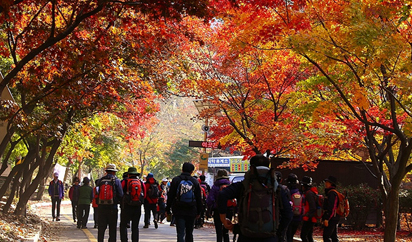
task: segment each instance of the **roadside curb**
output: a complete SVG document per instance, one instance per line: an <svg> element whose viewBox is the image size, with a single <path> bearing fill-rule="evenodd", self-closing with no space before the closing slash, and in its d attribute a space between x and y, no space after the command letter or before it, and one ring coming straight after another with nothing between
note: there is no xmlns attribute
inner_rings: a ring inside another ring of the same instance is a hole
<svg viewBox="0 0 412 242"><path fill-rule="evenodd" d="M32 237L30 238L25 238L19 241L24 242L38 242L42 231L42 225L40 224L38 232Z"/></svg>
<svg viewBox="0 0 412 242"><path fill-rule="evenodd" d="M43 227L41 223L38 228L38 231L33 237L21 239L20 242L39 242ZM43 202L41 203L36 203L29 205L31 210L43 207L51 207L51 202ZM71 205L71 202L69 201L63 201L62 200L61 205Z"/></svg>

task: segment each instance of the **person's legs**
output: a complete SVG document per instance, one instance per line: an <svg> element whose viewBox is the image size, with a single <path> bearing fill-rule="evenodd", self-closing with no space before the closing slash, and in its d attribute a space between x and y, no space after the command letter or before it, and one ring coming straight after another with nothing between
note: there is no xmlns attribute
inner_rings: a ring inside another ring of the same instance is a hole
<svg viewBox="0 0 412 242"><path fill-rule="evenodd" d="M150 204L149 204L145 202L144 205L144 209L145 213L144 218L144 228L146 228L149 226L150 220L150 218L151 214L150 216L151 211L150 208Z"/></svg>
<svg viewBox="0 0 412 242"><path fill-rule="evenodd" d="M334 242L338 242L339 241L337 235L337 228L339 221L340 220L333 219L331 220L329 220L329 222L328 227L324 227L323 236L323 241L330 242L330 241Z"/></svg>
<svg viewBox="0 0 412 242"><path fill-rule="evenodd" d="M73 221L76 222L77 214L77 202L71 201L72 209Z"/></svg>
<svg viewBox="0 0 412 242"><path fill-rule="evenodd" d="M135 207L133 207L132 218L131 217L132 223L131 222L132 238L132 242L138 242L139 240L139 229L138 227L141 215L141 207L139 206Z"/></svg>
<svg viewBox="0 0 412 242"><path fill-rule="evenodd" d="M93 211L94 215L93 213L94 223L94 228L97 228L98 224L98 209L97 207L93 207Z"/></svg>
<svg viewBox="0 0 412 242"><path fill-rule="evenodd" d="M57 204L56 205L57 209L56 220L59 221L60 219L59 220L60 214L60 209L61 199L59 198L57 198Z"/></svg>
<svg viewBox="0 0 412 242"><path fill-rule="evenodd" d="M293 238L296 233L299 226L300 225L300 221L293 221L292 219L292 221L289 225L287 232L287 242L293 242Z"/></svg>
<svg viewBox="0 0 412 242"><path fill-rule="evenodd" d="M103 242L104 238L104 235L107 228L108 223L108 219L109 215L107 209L101 208L103 207L98 207L98 242Z"/></svg>
<svg viewBox="0 0 412 242"><path fill-rule="evenodd" d="M82 205L78 205L77 208L77 219L78 217L77 224L77 228L81 228L82 224L83 212L84 212L82 208Z"/></svg>
<svg viewBox="0 0 412 242"><path fill-rule="evenodd" d="M223 234L223 227L222 223L220 219L220 216L217 210L215 210L213 214L213 218L216 234L216 242L222 242Z"/></svg>
<svg viewBox="0 0 412 242"><path fill-rule="evenodd" d="M120 231L120 237L122 242L124 242L128 241L127 234L127 223L130 219L130 215L129 217L130 212L128 208L126 208L126 204L121 210Z"/></svg>
<svg viewBox="0 0 412 242"><path fill-rule="evenodd" d="M83 209L82 225L83 228L87 228L87 224L90 211L90 206L89 204L85 204L84 206L83 204L82 211Z"/></svg>
<svg viewBox="0 0 412 242"><path fill-rule="evenodd" d="M185 242L193 242L193 233L194 227L195 217L188 216L186 217L185 218L185 223L186 229Z"/></svg>
<svg viewBox="0 0 412 242"><path fill-rule="evenodd" d="M56 205L57 201L53 196L52 198L52 216L53 220L56 218L55 213Z"/></svg>
<svg viewBox="0 0 412 242"><path fill-rule="evenodd" d="M313 242L313 223L309 221L304 221L302 225L301 234L301 236L302 242Z"/></svg>
<svg viewBox="0 0 412 242"><path fill-rule="evenodd" d="M185 242L185 233L186 225L184 217L179 216L175 216L175 221L177 236L177 242Z"/></svg>
<svg viewBox="0 0 412 242"><path fill-rule="evenodd" d="M109 224L109 242L116 242L117 227L118 211L117 209L113 209L113 208L109 210L109 212L110 216L108 224Z"/></svg>
<svg viewBox="0 0 412 242"><path fill-rule="evenodd" d="M157 219L157 204L151 204L151 209L153 216L154 220L153 220L155 228L157 229L158 228ZM150 217L149 220L150 222Z"/></svg>

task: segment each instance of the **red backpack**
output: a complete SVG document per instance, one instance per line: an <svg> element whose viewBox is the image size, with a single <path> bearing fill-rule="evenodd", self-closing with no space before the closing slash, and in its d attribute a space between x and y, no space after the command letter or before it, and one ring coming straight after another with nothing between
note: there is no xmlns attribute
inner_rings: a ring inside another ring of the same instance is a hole
<svg viewBox="0 0 412 242"><path fill-rule="evenodd" d="M142 182L138 179L135 178L131 179L127 179L126 186L126 191L124 196L124 200L126 204L133 206L138 206L142 204L143 203L144 195Z"/></svg>
<svg viewBox="0 0 412 242"><path fill-rule="evenodd" d="M104 179L102 178L99 183L99 189L98 204L101 205L109 205L114 204L115 188L114 190L115 182L115 178L106 178Z"/></svg>
<svg viewBox="0 0 412 242"><path fill-rule="evenodd" d="M236 207L237 205L237 200L235 199L230 199L232 200L228 200L227 203L227 207ZM221 191L228 186L230 186L226 184L222 184L221 186L220 184L220 190L218 191Z"/></svg>
<svg viewBox="0 0 412 242"><path fill-rule="evenodd" d="M303 197L301 193L299 192L298 192L291 194L292 210L294 215L297 216L302 215L303 213Z"/></svg>

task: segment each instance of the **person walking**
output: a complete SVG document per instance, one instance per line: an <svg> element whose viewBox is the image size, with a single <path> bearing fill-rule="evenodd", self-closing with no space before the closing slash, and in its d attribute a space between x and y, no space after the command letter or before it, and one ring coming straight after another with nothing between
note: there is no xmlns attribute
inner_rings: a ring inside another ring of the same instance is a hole
<svg viewBox="0 0 412 242"><path fill-rule="evenodd" d="M123 191L120 180L115 176L117 170L115 164L108 164L105 169L106 175L99 179L98 200L98 242L103 242L106 229L109 227L109 235L108 242L115 242L116 240L117 223L118 217L118 205L122 199L123 195Z"/></svg>
<svg viewBox="0 0 412 242"><path fill-rule="evenodd" d="M194 170L194 165L186 161L182 166L182 172L180 175L173 178L169 190L166 209L166 215L172 212L175 217L176 230L177 234L177 242L193 242L193 232L195 219L200 217L200 214L202 210L201 193L200 186L197 180L191 176Z"/></svg>
<svg viewBox="0 0 412 242"><path fill-rule="evenodd" d="M302 222L303 206L303 195L298 186L299 186L299 181L297 175L293 173L288 174L287 182L287 186L291 194L291 200L292 204L293 216L292 220L288 227L287 234L286 233L287 242L293 242L293 238L299 227Z"/></svg>
<svg viewBox="0 0 412 242"><path fill-rule="evenodd" d="M148 228L150 224L151 212L153 215L153 219L154 225L156 229L158 228L157 219L157 209L158 199L160 195L160 187L158 183L154 178L153 173L149 173L146 178L145 188L146 190L146 196L144 200L144 212L145 210L144 224L143 228Z"/></svg>
<svg viewBox="0 0 412 242"><path fill-rule="evenodd" d="M266 156L258 154L250 159L250 169L246 172L244 180L241 182L234 183L219 192L218 203L218 209L220 214L220 218L223 224L226 229L233 230L234 234L239 234L238 241L247 242L277 242L277 224L286 228L291 218L291 214L287 213L287 209L279 210L280 216L284 218L280 221L276 212L281 206L285 206L288 201L287 194L279 189L274 170L269 168L270 161ZM227 219L227 201L236 198L239 202L239 220L237 225L233 224L231 220ZM254 211L252 214L248 211ZM278 203L276 199L279 199Z"/></svg>
<svg viewBox="0 0 412 242"><path fill-rule="evenodd" d="M168 181L167 178L163 178L161 183L160 186L160 196L158 200L158 204L159 210L158 214L157 221L162 224L164 219L166 218L165 212L167 199L168 185L167 186Z"/></svg>
<svg viewBox="0 0 412 242"><path fill-rule="evenodd" d="M207 207L211 211L215 228L216 234L216 242L229 242L229 230L223 227L223 225L220 219L220 215L218 211L218 199L219 191L226 187L230 185L230 181L227 174L227 170L223 169L219 169L217 173L216 179L210 191L206 201ZM227 210L226 214L228 219L232 220L233 212L233 208Z"/></svg>
<svg viewBox="0 0 412 242"><path fill-rule="evenodd" d="M333 242L338 242L338 225L340 220L340 216L336 212L339 202L338 195L336 191L337 183L337 178L333 176L330 176L324 180L325 188L325 195L324 205L323 210L324 208L324 213L322 217L324 229L323 232L323 241L326 242L332 241Z"/></svg>
<svg viewBox="0 0 412 242"><path fill-rule="evenodd" d="M98 193L98 189L99 179L98 179L96 180L95 181L95 185L93 189L93 197L92 204L93 210L94 228L97 228L98 224Z"/></svg>
<svg viewBox="0 0 412 242"><path fill-rule="evenodd" d="M77 228L86 229L87 229L87 223L89 215L90 209L90 204L92 203L93 197L93 190L91 186L89 185L90 181L88 177L84 177L83 180L83 184L79 189L78 211L78 215Z"/></svg>
<svg viewBox="0 0 412 242"><path fill-rule="evenodd" d="M73 221L76 222L77 213L77 209L79 197L79 190L78 190L80 186L79 183L80 181L78 177L75 177L74 180L73 184L69 190L69 196L71 203L72 207Z"/></svg>
<svg viewBox="0 0 412 242"><path fill-rule="evenodd" d="M64 197L64 187L62 181L58 179L59 173L55 171L53 175L53 179L50 183L48 190L48 192L51 198L52 204L52 214L53 220L60 221L60 209L61 201Z"/></svg>
<svg viewBox="0 0 412 242"><path fill-rule="evenodd" d="M317 188L313 186L312 182L312 178L308 176L304 176L301 181L302 185L302 189L304 194L304 212L302 220L303 220L301 231L301 236L302 242L313 242L313 227L317 221L316 216L317 205L316 204L316 197L318 193Z"/></svg>
<svg viewBox="0 0 412 242"><path fill-rule="evenodd" d="M141 215L141 207L144 202L145 194L145 186L141 180L139 179L137 169L134 167L129 167L127 174L128 174L128 177L122 181L123 192L124 192L122 209L121 211L120 232L121 242L128 242L127 233L128 224L131 220L131 232L132 242L139 242L139 229L138 227Z"/></svg>

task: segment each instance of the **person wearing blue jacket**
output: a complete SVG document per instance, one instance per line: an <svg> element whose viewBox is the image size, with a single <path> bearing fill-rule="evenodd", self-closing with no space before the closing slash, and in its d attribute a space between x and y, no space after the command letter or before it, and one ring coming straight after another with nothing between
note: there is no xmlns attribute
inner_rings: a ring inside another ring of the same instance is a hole
<svg viewBox="0 0 412 242"><path fill-rule="evenodd" d="M60 221L60 207L61 201L64 197L64 187L62 181L58 179L59 173L55 171L53 180L50 183L48 190L48 192L51 198L52 202L52 212L53 222L56 218L56 221ZM55 210L57 210L57 213L55 213Z"/></svg>
<svg viewBox="0 0 412 242"><path fill-rule="evenodd" d="M227 229L223 227L220 217L217 204L218 200L218 195L220 191L224 187L230 185L229 177L227 175L227 171L224 169L219 169L217 175L216 180L213 185L210 191L206 201L207 206L213 214L213 217L216 234L216 242L222 242L222 237L224 242L229 242L229 233ZM229 219L233 216L233 212L229 210L226 214Z"/></svg>

